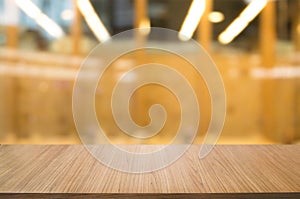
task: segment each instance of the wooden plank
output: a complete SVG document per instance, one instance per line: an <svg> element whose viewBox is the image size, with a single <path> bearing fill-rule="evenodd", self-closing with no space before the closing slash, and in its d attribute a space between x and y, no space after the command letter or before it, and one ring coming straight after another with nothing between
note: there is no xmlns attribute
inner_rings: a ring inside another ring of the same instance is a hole
<svg viewBox="0 0 300 199"><path fill-rule="evenodd" d="M135 11L134 20L134 28L142 28L142 23L146 21L144 20L149 20L148 17L148 0L135 0L134 3L134 13ZM144 106L144 102L142 100L143 96L139 95L136 95L134 99L134 108L135 110L133 114L134 114L136 118L142 118L141 120L143 124L147 122L146 121L145 117L143 117L143 113L142 111ZM139 50L134 52L135 56L135 59L137 63L136 65L140 65L148 63L147 62L147 58L146 53L144 49ZM137 48L143 48L147 38L147 35L144 34L140 31L135 31L135 39Z"/></svg>
<svg viewBox="0 0 300 199"><path fill-rule="evenodd" d="M6 42L7 47L12 49L16 49L18 45L18 27L16 26L7 26L6 28L7 44Z"/></svg>
<svg viewBox="0 0 300 199"><path fill-rule="evenodd" d="M144 22L142 21L148 18L147 10L148 8L148 1L146 0L136 0L134 1L135 9L135 17L134 26L135 28L139 28L141 23Z"/></svg>
<svg viewBox="0 0 300 199"><path fill-rule="evenodd" d="M80 12L77 6L77 0L73 0L74 8L74 18L73 23L71 27L72 36L73 42L73 55L79 55L81 52L80 46L81 47L80 43L82 35L82 17Z"/></svg>
<svg viewBox="0 0 300 199"><path fill-rule="evenodd" d="M260 17L260 45L261 51L262 65L267 68L270 68L274 66L276 59L275 53L276 37L276 7L275 2L271 1L269 1L266 6L263 10Z"/></svg>
<svg viewBox="0 0 300 199"><path fill-rule="evenodd" d="M141 199L139 198L148 199L156 198L171 199L180 199L184 198L197 199L231 199L235 198L242 199L250 199L261 198L268 199L295 198L299 197L299 193L289 193L287 198L287 193L265 193L257 194L241 193L237 194L233 193L228 193L225 198L223 194L101 194L101 198L126 198ZM28 194L23 194L20 193L16 194L0 194L0 198L17 199L29 199L52 198L90 198L94 199L95 198L99 199L99 194L89 194L85 193L81 194L65 193L57 193L49 194L45 193L41 194L32 193Z"/></svg>
<svg viewBox="0 0 300 199"><path fill-rule="evenodd" d="M134 10L135 14L134 19L134 28L141 28L142 24L143 23L147 20L149 20L148 17L148 1L146 0L135 0L134 3ZM142 47L144 43L146 38L146 35L141 32L142 31L137 31L135 36L136 38L137 45L140 47L141 45ZM143 59L143 55L141 53L141 59Z"/></svg>
<svg viewBox="0 0 300 199"><path fill-rule="evenodd" d="M6 134L3 136L10 136L11 132L16 132L18 131L17 118L16 116L18 111L18 106L15 105L18 104L18 83L17 79L13 78L6 86L7 87L7 91L9 91L7 95L5 95L4 100L9 100L9 103L5 104L7 106L7 110L9 111L6 115L6 119L4 120L6 124L5 125L9 126L4 133ZM18 47L18 27L15 25L7 25L6 28L6 39L7 37L6 48L10 50L9 51L10 53L15 51ZM9 79L7 78L3 78L7 81ZM6 131L9 129L11 131Z"/></svg>
<svg viewBox="0 0 300 199"><path fill-rule="evenodd" d="M295 120L296 116L295 106L296 102L296 94L295 81L292 79L286 80L264 79L262 86L262 100L263 130L266 136L273 140L283 143L292 143L296 136ZM270 1L262 12L261 19L260 35L261 39L261 48L262 66L266 68L270 68L274 67L276 60L276 51L275 53L276 45L276 2Z"/></svg>
<svg viewBox="0 0 300 199"><path fill-rule="evenodd" d="M263 10L260 17L260 43L261 63L263 67L268 68L272 68L275 63L275 35L276 31L275 18L275 2L270 1ZM274 138L273 134L275 129L276 123L276 119L275 114L276 116L275 97L275 83L273 79L267 79L262 82L262 113L263 127L262 125L263 133L268 137Z"/></svg>
<svg viewBox="0 0 300 199"><path fill-rule="evenodd" d="M208 156L201 160L198 157L199 145L194 145L177 161L168 167L158 171L142 174L130 174L114 170L106 167L100 163L89 154L82 145L1 145L0 150L0 197L16 198L25 197L29 198L48 197L68 198L72 197L77 198L95 197L112 198L116 197L125 198L138 198L142 196L149 198L161 197L166 198L180 198L184 197L203 198L299 198L300 194L300 145L242 145L218 145ZM138 152L162 146L159 145L126 145L129 150L133 147ZM98 150L102 149L103 145L98 145Z"/></svg>
<svg viewBox="0 0 300 199"><path fill-rule="evenodd" d="M300 7L300 0L296 0L291 2L290 2L292 9L290 13L292 17L292 34L294 50L294 57L293 63L296 67L300 65L300 61L299 57L300 53L300 15L299 11ZM300 88L300 80L296 78L295 83L295 120L294 122L296 126L295 129L295 133L294 138L296 139L300 139L300 93L298 92Z"/></svg>
<svg viewBox="0 0 300 199"><path fill-rule="evenodd" d="M293 21L293 28L292 33L294 48L296 52L300 52L300 13L298 12L297 12L300 8L300 1L298 0L296 1L291 2L293 7L293 12L291 12L292 17Z"/></svg>
<svg viewBox="0 0 300 199"><path fill-rule="evenodd" d="M209 15L212 11L213 5L213 1L211 0L206 0L206 7L202 17L199 24L198 29L198 42L208 51L210 50L212 38L212 33L213 35L212 28L212 24L209 20Z"/></svg>
<svg viewBox="0 0 300 199"><path fill-rule="evenodd" d="M5 16L6 34L7 41L6 44L9 49L10 48L14 49L17 48L18 42L18 37L19 13L18 7L14 1L5 0L3 3L4 8L3 13L4 18Z"/></svg>

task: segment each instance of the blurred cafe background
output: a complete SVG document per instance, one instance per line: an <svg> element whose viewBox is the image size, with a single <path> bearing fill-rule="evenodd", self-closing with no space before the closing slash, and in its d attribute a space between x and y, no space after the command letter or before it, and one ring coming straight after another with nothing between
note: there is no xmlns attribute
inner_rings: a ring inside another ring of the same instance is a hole
<svg viewBox="0 0 300 199"><path fill-rule="evenodd" d="M80 140L75 127L72 112L72 93L74 83L79 67L91 50L99 44L114 35L126 30L137 28L162 27L181 32L186 35L180 43L173 43L166 38L151 38L152 42L162 42L189 51L189 46L185 44L185 40L193 39L199 42L215 62L222 76L227 97L226 118L222 134L218 143L223 144L283 144L300 143L300 0L135 0L0 0L0 144L79 144ZM148 140L138 141L127 136L119 130L113 119L110 107L110 92L121 74L132 68L138 63L156 60L177 68L192 81L203 112L195 143L201 143L210 121L210 104L209 95L203 86L185 63L165 53L149 53L151 54L137 56L130 54L120 57L106 73L101 89L96 89L95 106L99 122L102 122L108 136L114 143L136 143L159 144L168 143L175 134L180 118L180 111L176 98L164 88L152 85L144 86L135 93L130 110L133 120L142 126L149 124L148 109L154 103L162 104L166 109L168 116L165 126L160 133ZM147 35L151 29L134 38L140 42L151 40ZM123 44L119 42L112 50L121 48Z"/></svg>

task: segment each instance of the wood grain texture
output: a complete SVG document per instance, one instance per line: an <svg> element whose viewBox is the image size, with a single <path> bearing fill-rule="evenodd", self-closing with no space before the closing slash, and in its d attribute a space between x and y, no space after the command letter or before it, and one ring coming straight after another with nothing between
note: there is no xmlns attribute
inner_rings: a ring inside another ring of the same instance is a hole
<svg viewBox="0 0 300 199"><path fill-rule="evenodd" d="M236 145L219 145L205 158L201 160L198 157L199 145L192 146L185 155L173 164L166 168L158 171L145 174L130 174L121 172L105 167L91 156L82 145L1 145L0 150L0 197L15 198L46 198L50 197L59 198L75 198L100 197L113 198L118 197L123 198L144 196L150 198L154 197L167 198L182 198L186 196L194 198L272 198L295 198L300 197L300 145L267 145L263 146L251 145L240 146ZM134 146L138 148L143 146Z"/></svg>

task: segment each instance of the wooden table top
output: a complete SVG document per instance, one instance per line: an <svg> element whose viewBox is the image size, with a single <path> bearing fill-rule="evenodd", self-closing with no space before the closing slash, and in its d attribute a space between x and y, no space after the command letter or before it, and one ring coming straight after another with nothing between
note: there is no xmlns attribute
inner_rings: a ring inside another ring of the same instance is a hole
<svg viewBox="0 0 300 199"><path fill-rule="evenodd" d="M198 159L199 145L193 145L184 156L168 167L158 171L144 174L131 174L117 171L106 167L93 158L82 145L0 145L0 197L17 198L27 198L54 196L58 198L67 197L83 198L90 197L138 197L142 196L148 197L181 198L186 196L197 198L262 198L300 197L300 145L217 145L211 153L203 159Z"/></svg>

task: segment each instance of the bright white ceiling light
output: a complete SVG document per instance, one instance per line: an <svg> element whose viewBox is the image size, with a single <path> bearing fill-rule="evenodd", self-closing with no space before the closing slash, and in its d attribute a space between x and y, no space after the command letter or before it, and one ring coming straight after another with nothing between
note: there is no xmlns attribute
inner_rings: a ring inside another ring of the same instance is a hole
<svg viewBox="0 0 300 199"><path fill-rule="evenodd" d="M61 14L61 18L64 20L68 21L73 19L74 17L74 11L69 9L65 9L67 10L63 10Z"/></svg>
<svg viewBox="0 0 300 199"><path fill-rule="evenodd" d="M189 10L185 19L182 25L178 36L180 40L186 41L192 38L193 35L196 29L205 10L206 4L206 0L193 0L193 1L190 6Z"/></svg>
<svg viewBox="0 0 300 199"><path fill-rule="evenodd" d="M144 18L143 21L142 19L139 25L139 29L140 27L139 31L141 34L146 35L150 34L151 30L151 26L150 21L148 18Z"/></svg>
<svg viewBox="0 0 300 199"><path fill-rule="evenodd" d="M89 0L77 0L77 4L80 11L84 17L88 25L89 26L96 37L100 42L103 42L109 39L110 39L110 35L99 17L98 16Z"/></svg>
<svg viewBox="0 0 300 199"><path fill-rule="evenodd" d="M225 18L223 13L216 11L212 12L211 12L208 17L209 17L209 21L213 23L219 23L223 21L224 19Z"/></svg>
<svg viewBox="0 0 300 199"><path fill-rule="evenodd" d="M34 19L37 23L39 25L47 32L52 36L56 38L59 38L64 36L65 34L61 27L52 20L46 15L30 0L15 0L17 6L22 10L30 17Z"/></svg>
<svg viewBox="0 0 300 199"><path fill-rule="evenodd" d="M248 5L236 19L219 35L218 40L223 44L227 44L229 43L245 29L248 25L263 9L267 4L267 0L252 0Z"/></svg>

